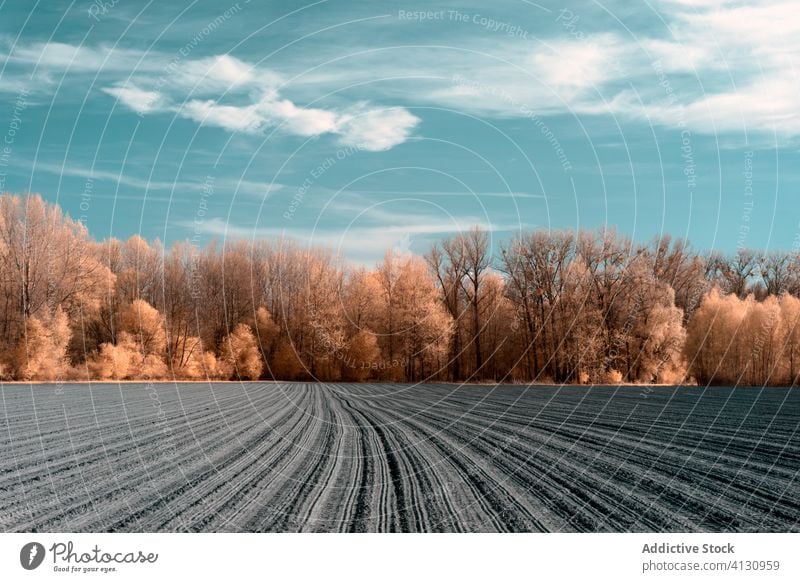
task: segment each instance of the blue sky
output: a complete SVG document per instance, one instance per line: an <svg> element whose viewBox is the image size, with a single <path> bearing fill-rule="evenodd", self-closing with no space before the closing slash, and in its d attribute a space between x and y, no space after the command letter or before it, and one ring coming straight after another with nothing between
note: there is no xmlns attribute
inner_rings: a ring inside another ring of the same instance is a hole
<svg viewBox="0 0 800 582"><path fill-rule="evenodd" d="M209 2L177 3L0 1L0 190L40 193L86 223L94 237L141 235L168 241L288 236L334 247L352 261L371 263L387 248L424 252L432 241L477 223L491 230L497 243L521 229L613 226L640 241L666 232L689 238L697 249L794 248L800 233L800 17L794 2L687 1L543 3L513 0L494 2Z"/></svg>

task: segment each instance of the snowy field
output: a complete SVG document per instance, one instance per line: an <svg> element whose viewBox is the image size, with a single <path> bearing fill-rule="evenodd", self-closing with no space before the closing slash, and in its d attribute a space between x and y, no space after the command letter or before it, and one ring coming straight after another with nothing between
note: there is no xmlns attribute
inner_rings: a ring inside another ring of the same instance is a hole
<svg viewBox="0 0 800 582"><path fill-rule="evenodd" d="M256 384L141 384L3 385L0 412L0 531L236 531L800 531L800 390L744 388L573 387Z"/></svg>

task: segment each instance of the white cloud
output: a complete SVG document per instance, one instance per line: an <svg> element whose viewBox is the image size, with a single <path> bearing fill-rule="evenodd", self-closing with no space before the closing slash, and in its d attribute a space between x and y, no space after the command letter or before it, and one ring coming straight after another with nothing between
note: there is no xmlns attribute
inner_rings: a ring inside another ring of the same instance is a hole
<svg viewBox="0 0 800 582"><path fill-rule="evenodd" d="M288 134L307 137L329 134L338 135L341 143L360 146L369 151L384 151L404 142L420 120L403 108L369 108L363 103L342 111L312 107L303 107L286 98L280 98L276 88L280 77L269 71L263 71L229 55L220 55L215 57L186 62L181 68L173 82L166 82L163 77L154 82L160 89L173 95L173 103L169 102L166 95L159 91L142 89L132 84L104 88L103 91L117 98L122 104L139 113L171 112L204 125L217 127L233 132L256 133L275 127ZM181 94L188 88L191 92L223 94L219 99L191 99L179 104ZM243 97L238 89L250 89L249 95ZM240 102L235 104L222 102L223 97ZM153 84L153 80L145 77L141 80ZM241 104L246 98L249 102Z"/></svg>
<svg viewBox="0 0 800 582"><path fill-rule="evenodd" d="M161 83L169 83L189 90L193 93L219 92L231 92L256 86L264 88L277 86L281 81L278 75L271 71L261 70L228 54L224 54L211 57L177 63L169 68L175 72L171 79L162 79Z"/></svg>
<svg viewBox="0 0 800 582"><path fill-rule="evenodd" d="M669 127L684 127L694 132L712 134L745 132L800 137L800 24L796 3L779 0L750 4L723 1L683 2L663 3L662 15L668 34L662 37L641 35L632 39L608 33L572 38L567 31L565 39L551 40L522 56L517 48L497 48L494 54L502 56L502 60L473 59L471 71L464 74L461 54L451 54L438 67L463 75L464 82L444 82L417 93L419 100L457 108L468 113L501 117L521 117L569 112L580 115L613 115L623 119L643 120ZM660 77L653 62L658 61L665 77ZM514 66L521 63L532 78Z"/></svg>
<svg viewBox="0 0 800 582"><path fill-rule="evenodd" d="M800 85L796 82L777 76L731 91L708 95L687 105L684 111L689 127L709 133L717 131L726 132L764 132L774 132L780 135L800 135Z"/></svg>
<svg viewBox="0 0 800 582"><path fill-rule="evenodd" d="M360 105L358 113L340 114L334 111L315 108L302 108L285 99L277 101L267 98L250 105L231 105L221 104L213 100L192 100L178 106L167 106L157 93L128 88L107 88L103 90L118 98L120 102L138 112L145 113L161 110L173 110L180 116L204 125L218 127L232 132L257 133L274 126L289 134L307 137L329 134L339 135L341 143L360 147L368 151L385 151L407 140L411 131L421 120L403 108L370 109Z"/></svg>
<svg viewBox="0 0 800 582"><path fill-rule="evenodd" d="M170 113L229 131L258 133L278 127L284 133L305 137L328 134L343 143L375 151L387 150L407 140L421 121L407 108L346 104L302 106L335 88L358 85L374 104L400 98L413 103L449 107L466 114L513 117L570 113L581 115L611 115L673 127L684 122L690 130L704 133L750 131L800 137L800 25L796 1L768 0L757 3L717 0L665 0L656 6L664 25L636 37L611 32L577 35L556 27L557 37L530 42L496 37L489 43L477 40L461 49L441 50L433 57L430 50L410 47L399 52L364 51L351 59L330 61L324 68L312 66L328 56L315 54L304 63L284 63L288 69L311 71L291 77L290 93L276 72L226 54L200 59L182 59L173 70L164 54L99 46L83 47L62 43L36 43L14 48L8 62L36 64L41 75L60 70L123 72L132 80L120 85L108 80L104 91L137 113ZM659 59L673 92L667 95L651 63ZM481 87L452 82L454 74L483 81Z"/></svg>
<svg viewBox="0 0 800 582"><path fill-rule="evenodd" d="M403 108L371 109L362 104L352 112L341 114L334 111L315 108L302 108L287 100L274 101L267 98L255 104L243 106L223 105L211 100L192 100L175 109L179 115L205 125L214 126L230 131L256 133L275 126L289 134L307 137L329 134L339 135L341 143L360 147L368 151L385 151L405 141L414 127L419 123L419 119Z"/></svg>
<svg viewBox="0 0 800 582"><path fill-rule="evenodd" d="M101 91L117 99L118 103L140 114L171 113L198 123L230 131L256 134L273 127L287 134L309 137L327 134L337 136L342 144L360 146L369 151L384 151L404 142L420 120L404 108L370 108L363 104L334 108L304 107L278 94L281 77L273 71L257 67L228 54L198 59L171 60L162 54L100 46L81 46L58 42L38 43L16 47L8 57L14 63L35 66L40 69L39 76L62 71L77 73L125 73L128 80L103 87Z"/></svg>
<svg viewBox="0 0 800 582"><path fill-rule="evenodd" d="M369 151L382 151L387 150L407 140L411 132L421 120L403 108L370 109L356 114L348 114L340 117L338 131L341 135L342 143L360 146Z"/></svg>
<svg viewBox="0 0 800 582"><path fill-rule="evenodd" d="M146 91L132 85L103 88L104 92L117 98L119 102L138 113L147 113L159 109L162 105L162 95L156 91Z"/></svg>
<svg viewBox="0 0 800 582"><path fill-rule="evenodd" d="M299 107L290 101L285 99L276 101L268 97L259 102L256 109L263 117L266 122L272 125L283 124L284 129L290 133L307 137L335 131L337 123L337 115L333 112L321 109Z"/></svg>
<svg viewBox="0 0 800 582"><path fill-rule="evenodd" d="M667 64L678 70L683 60L683 70L690 71L689 65L695 65L700 73L710 70L724 69L735 74L757 75L764 71L770 71L777 67L784 68L783 73L791 74L788 69L797 64L800 48L800 20L797 16L797 2L767 0L752 4L724 4L685 8L673 8L669 24L673 36L669 38L648 40L645 46L654 50L656 54L663 53Z"/></svg>
<svg viewBox="0 0 800 582"><path fill-rule="evenodd" d="M757 48L761 54L782 52L788 48L797 48L800 43L800 20L797 16L797 2L784 0L772 1L766 0L752 4L748 3L735 6L718 6L706 11L686 11L678 15L681 20L695 32L705 31L712 34L709 38L713 41L727 44L731 42Z"/></svg>
<svg viewBox="0 0 800 582"><path fill-rule="evenodd" d="M677 102L667 106L656 100L645 101L644 113L658 123L671 126L682 120L693 131L709 133L725 132L774 133L785 136L800 136L800 20L795 2L768 1L755 4L708 3L688 9L680 8L672 15L675 38L668 41L650 41L647 46L661 59L666 71L696 75L704 92L681 90L677 92Z"/></svg>
<svg viewBox="0 0 800 582"><path fill-rule="evenodd" d="M571 98L588 89L597 89L610 80L621 75L615 68L615 63L621 52L619 39L613 35L604 34L588 37L584 40L576 40L548 43L547 48L536 52L531 57L532 71L546 84L555 90L564 98Z"/></svg>
<svg viewBox="0 0 800 582"><path fill-rule="evenodd" d="M227 54L223 54L204 61L209 63L208 69L208 73L211 77L234 86L251 82L253 79L253 70L251 66Z"/></svg>
<svg viewBox="0 0 800 582"><path fill-rule="evenodd" d="M664 70L670 72L685 72L691 74L704 67L711 67L718 68L722 62L714 57L713 47L697 43L686 43L656 39L647 39L642 42L644 49L649 52L653 60L660 61Z"/></svg>
<svg viewBox="0 0 800 582"><path fill-rule="evenodd" d="M200 124L219 127L231 131L238 131L248 133L254 133L263 127L265 120L258 112L255 106L241 106L222 105L212 100L192 100L176 108L177 113L183 117L193 120Z"/></svg>

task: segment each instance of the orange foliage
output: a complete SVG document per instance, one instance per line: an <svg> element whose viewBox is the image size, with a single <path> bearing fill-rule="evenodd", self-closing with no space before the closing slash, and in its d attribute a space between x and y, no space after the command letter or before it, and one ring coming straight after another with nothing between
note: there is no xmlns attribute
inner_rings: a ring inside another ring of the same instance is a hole
<svg viewBox="0 0 800 582"><path fill-rule="evenodd" d="M223 340L222 360L227 366L231 375L238 379L256 380L260 377L263 367L261 355L256 339L249 326L242 324L238 324L232 333Z"/></svg>
<svg viewBox="0 0 800 582"><path fill-rule="evenodd" d="M686 241L663 237L641 245L610 230L570 232L524 231L496 249L488 233L476 227L434 245L424 260L415 254L389 252L374 269L353 268L326 249L301 247L286 239L213 243L200 250L186 241L168 249L139 237L95 243L82 225L36 195L20 196L0 195L0 332L0 378L44 381L62 378L119 379L281 379L418 381L449 380L666 383L687 381L739 384L796 384L800 375L800 265L797 253L759 253L741 248L731 256L694 254Z"/></svg>

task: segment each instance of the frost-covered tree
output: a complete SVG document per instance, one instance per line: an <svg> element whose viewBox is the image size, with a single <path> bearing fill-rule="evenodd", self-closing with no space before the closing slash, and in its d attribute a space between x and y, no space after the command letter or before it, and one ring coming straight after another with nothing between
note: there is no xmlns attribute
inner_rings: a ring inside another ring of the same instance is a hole
<svg viewBox="0 0 800 582"><path fill-rule="evenodd" d="M62 213L58 206L48 204L38 195L14 196L4 193L0 198L0 354L12 354L29 329L38 325L31 318L44 325L55 317L58 309L65 313L70 324L76 325L84 310L91 311L96 307L110 274L96 256L96 244L90 240L85 227Z"/></svg>
<svg viewBox="0 0 800 582"><path fill-rule="evenodd" d="M452 320L441 303L438 290L426 264L420 257L413 255L388 259L397 263L396 279L393 291L392 304L387 302L384 306L385 313L384 320L393 319L393 329L386 332L392 335L394 348L391 354L385 354L390 367L396 371L405 371L405 378L411 382L442 372L448 351L448 343L451 336Z"/></svg>
<svg viewBox="0 0 800 582"><path fill-rule="evenodd" d="M377 374L378 366L380 362L380 350L375 334L366 330L360 330L349 339L342 365L341 377L344 381L361 382Z"/></svg>
<svg viewBox="0 0 800 582"><path fill-rule="evenodd" d="M24 333L14 353L13 362L16 378L24 380L53 380L63 378L68 369L67 349L71 335L68 319L64 311L59 306L53 315L45 318L33 316L26 319Z"/></svg>
<svg viewBox="0 0 800 582"><path fill-rule="evenodd" d="M261 375L263 368L262 358L257 341L249 326L239 323L230 334L223 339L222 346L222 360L228 367L232 376L238 379L257 380Z"/></svg>
<svg viewBox="0 0 800 582"><path fill-rule="evenodd" d="M491 256L488 234L476 227L435 244L425 257L389 252L375 268L353 267L327 249L301 246L288 239L212 243L202 248L184 241L167 248L138 236L94 242L82 226L39 197L0 195L0 376L10 379L85 378L125 379L266 377L284 379L417 381L426 379L582 382L677 382L688 376L699 382L739 384L797 384L800 373L800 263L797 253L738 251L730 255L717 252L699 255L683 240L663 236L643 245L609 230L520 232L504 244L498 256Z"/></svg>
<svg viewBox="0 0 800 582"><path fill-rule="evenodd" d="M260 306L256 311L255 317L253 323L253 330L258 344L259 350L265 360L268 361L272 353L274 344L279 334L280 330L279 326L275 323L270 313L264 306Z"/></svg>
<svg viewBox="0 0 800 582"><path fill-rule="evenodd" d="M121 317L121 330L129 335L143 359L151 355L163 358L166 342L163 317L159 311L142 299L136 299L123 310Z"/></svg>

